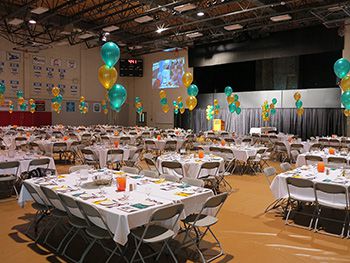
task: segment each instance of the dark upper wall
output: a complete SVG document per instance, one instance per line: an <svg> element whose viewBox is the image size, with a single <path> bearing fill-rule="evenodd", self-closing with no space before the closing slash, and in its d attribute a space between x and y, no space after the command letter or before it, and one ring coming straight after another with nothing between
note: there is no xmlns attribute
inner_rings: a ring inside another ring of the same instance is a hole
<svg viewBox="0 0 350 263"><path fill-rule="evenodd" d="M201 67L240 62L283 57L295 56L319 53L337 50L342 50L344 47L344 39L338 35L337 29L328 29L323 27L312 27L301 29L273 33L269 36L265 38L257 39L239 43L228 42L194 47L189 49L189 67Z"/></svg>

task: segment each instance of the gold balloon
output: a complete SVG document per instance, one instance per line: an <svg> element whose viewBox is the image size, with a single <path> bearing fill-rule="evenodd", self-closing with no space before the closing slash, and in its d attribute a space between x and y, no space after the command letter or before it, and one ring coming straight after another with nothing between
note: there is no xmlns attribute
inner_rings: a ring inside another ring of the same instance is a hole
<svg viewBox="0 0 350 263"><path fill-rule="evenodd" d="M161 90L159 93L160 98L165 98L167 95L165 90Z"/></svg>
<svg viewBox="0 0 350 263"><path fill-rule="evenodd" d="M86 107L83 108L83 113L86 114L88 112L88 108Z"/></svg>
<svg viewBox="0 0 350 263"><path fill-rule="evenodd" d="M191 84L193 80L193 77L191 73L189 72L185 72L183 76L182 77L182 81L185 87L189 87Z"/></svg>
<svg viewBox="0 0 350 263"><path fill-rule="evenodd" d="M13 111L11 110L9 110L10 115Z"/></svg>
<svg viewBox="0 0 350 263"><path fill-rule="evenodd" d="M195 96L189 96L188 98L187 96L186 103L186 104L189 110L191 111L195 108L197 104L197 100Z"/></svg>
<svg viewBox="0 0 350 263"><path fill-rule="evenodd" d="M342 79L340 83L341 88L343 91L344 92L348 90L350 90L350 75L348 75Z"/></svg>
<svg viewBox="0 0 350 263"><path fill-rule="evenodd" d="M297 112L298 116L299 116L303 115L304 111L304 108L301 108L297 109Z"/></svg>
<svg viewBox="0 0 350 263"><path fill-rule="evenodd" d="M57 110L57 114L60 114L61 111L59 110Z"/></svg>
<svg viewBox="0 0 350 263"><path fill-rule="evenodd" d="M24 99L25 98L21 97L19 99L18 97L18 102L20 105L24 103Z"/></svg>
<svg viewBox="0 0 350 263"><path fill-rule="evenodd" d="M53 110L57 112L59 110L60 106L61 105L57 102L55 102L52 104L52 108L55 109Z"/></svg>
<svg viewBox="0 0 350 263"><path fill-rule="evenodd" d="M275 106L272 102L270 105L271 110L272 109L276 108L275 107Z"/></svg>
<svg viewBox="0 0 350 263"><path fill-rule="evenodd" d="M218 105L218 100L216 99L214 99L214 105Z"/></svg>
<svg viewBox="0 0 350 263"><path fill-rule="evenodd" d="M104 100L102 100L101 105L106 105L106 101Z"/></svg>
<svg viewBox="0 0 350 263"><path fill-rule="evenodd" d="M217 115L219 114L219 110L217 108L215 111L214 109L214 114Z"/></svg>
<svg viewBox="0 0 350 263"><path fill-rule="evenodd" d="M348 117L350 116L350 109L345 109L344 112L345 116Z"/></svg>
<svg viewBox="0 0 350 263"><path fill-rule="evenodd" d="M240 107L240 102L238 101L235 102L236 107Z"/></svg>
<svg viewBox="0 0 350 263"><path fill-rule="evenodd" d="M182 114L185 112L185 108L181 108L180 111L181 115Z"/></svg>
<svg viewBox="0 0 350 263"><path fill-rule="evenodd" d="M81 102L85 101L85 97L83 96L80 97L80 102Z"/></svg>
<svg viewBox="0 0 350 263"><path fill-rule="evenodd" d="M166 104L162 106L162 109L164 113L167 113L169 110L170 109L168 104Z"/></svg>
<svg viewBox="0 0 350 263"><path fill-rule="evenodd" d="M30 99L29 102L29 104L31 104L35 103L34 99Z"/></svg>
<svg viewBox="0 0 350 263"><path fill-rule="evenodd" d="M298 92L295 92L294 97L294 99L297 100L295 101L300 100L301 96L302 95Z"/></svg>
<svg viewBox="0 0 350 263"><path fill-rule="evenodd" d="M104 114L107 114L108 113L108 109L104 109Z"/></svg>
<svg viewBox="0 0 350 263"><path fill-rule="evenodd" d="M137 102L136 104L135 102L135 107L138 108L142 107L142 103L141 102Z"/></svg>
<svg viewBox="0 0 350 263"><path fill-rule="evenodd" d="M180 103L182 101L182 97L180 96L177 98L177 102Z"/></svg>
<svg viewBox="0 0 350 263"><path fill-rule="evenodd" d="M227 100L228 104L232 104L234 102L234 98L232 94L231 95L227 97Z"/></svg>
<svg viewBox="0 0 350 263"><path fill-rule="evenodd" d="M60 89L57 87L53 87L52 89L52 93L54 97L58 96L60 92Z"/></svg>
<svg viewBox="0 0 350 263"><path fill-rule="evenodd" d="M98 78L103 87L108 90L116 83L118 76L117 70L113 67L110 68L105 65L104 65L100 67L98 71Z"/></svg>
<svg viewBox="0 0 350 263"><path fill-rule="evenodd" d="M33 113L35 112L35 109L30 109L30 112Z"/></svg>

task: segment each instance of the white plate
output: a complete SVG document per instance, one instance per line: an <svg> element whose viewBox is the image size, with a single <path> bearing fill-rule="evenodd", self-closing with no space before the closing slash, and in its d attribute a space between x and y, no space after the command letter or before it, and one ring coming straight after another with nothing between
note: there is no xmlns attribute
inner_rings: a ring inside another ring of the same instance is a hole
<svg viewBox="0 0 350 263"><path fill-rule="evenodd" d="M88 199L93 197L93 195L86 193L87 194L83 194L79 196L80 198L84 199Z"/></svg>
<svg viewBox="0 0 350 263"><path fill-rule="evenodd" d="M100 202L99 204L104 206L108 206L113 205L116 203L110 200L105 200L107 201Z"/></svg>

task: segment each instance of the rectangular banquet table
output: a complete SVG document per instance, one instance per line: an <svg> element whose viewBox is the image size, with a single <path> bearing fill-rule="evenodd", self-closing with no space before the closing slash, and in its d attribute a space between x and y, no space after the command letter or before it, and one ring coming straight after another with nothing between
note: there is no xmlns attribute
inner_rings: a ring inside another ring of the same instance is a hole
<svg viewBox="0 0 350 263"><path fill-rule="evenodd" d="M54 185L48 185L45 187L50 187L56 191L60 191L60 189L67 190L64 194L90 204L96 206L105 220L108 226L114 235L114 241L122 245L126 244L128 240L128 235L131 229L144 225L148 222L153 211L158 208L174 203L180 202L184 204L184 211L182 218L192 213L199 212L203 204L209 197L213 195L212 191L208 189L190 186L182 189L183 185L162 180L147 178L137 175L127 174L127 185L131 183L136 185L136 190L129 192L129 196L128 200L124 200L125 196L124 192L118 192L115 183L110 186L103 187L104 193L102 197L99 193L99 187L93 183L92 178L96 174L102 172L94 171L90 171L88 178L82 185L81 189L77 189L76 182L79 172L61 176L48 182L54 182ZM48 183L40 180L46 180L35 178L27 180L39 193L42 198L46 200L40 188L40 184ZM22 207L26 201L32 200L27 190L22 186L18 202ZM118 201L119 206L107 207L94 202L107 199ZM85 200L79 197L81 193L85 193L89 195L96 194L96 198L92 198ZM140 204L147 204L146 207L141 208L133 206ZM106 169L98 171L112 173L112 171ZM131 212L124 211L131 208ZM153 201L146 201L148 199Z"/></svg>
<svg viewBox="0 0 350 263"><path fill-rule="evenodd" d="M332 154L324 153L322 150L321 152L317 152L309 153L311 152L300 154L298 156L296 162L296 166L299 167L307 164L306 159L305 157L308 155L316 156L320 156L323 160L324 163L328 163L328 158L331 157L336 157L345 158L347 161L347 166L349 163L350 156L348 155L342 155L336 154L330 155Z"/></svg>

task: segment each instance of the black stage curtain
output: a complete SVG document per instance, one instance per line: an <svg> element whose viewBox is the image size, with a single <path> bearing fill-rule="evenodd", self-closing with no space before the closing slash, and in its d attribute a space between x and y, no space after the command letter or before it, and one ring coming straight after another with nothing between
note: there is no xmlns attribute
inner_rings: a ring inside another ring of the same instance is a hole
<svg viewBox="0 0 350 263"><path fill-rule="evenodd" d="M343 113L342 109L336 108L304 108L304 114L300 117L298 116L295 108L276 109L276 114L272 116L268 122L263 122L261 115L261 109L255 108L242 109L242 110L240 115L230 113L228 109L220 110L219 116L215 117L225 121L225 128L227 131L234 132L239 135L244 135L249 133L251 127L263 127L267 126L276 127L279 132L298 135L300 137L304 140L309 138L312 136L325 136L335 134L341 136L346 134L346 118ZM198 109L193 110L191 118L191 128L198 132L212 129L212 121L207 121L206 116L206 110L198 108Z"/></svg>

